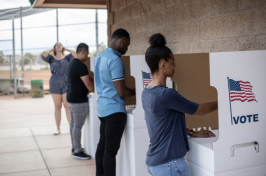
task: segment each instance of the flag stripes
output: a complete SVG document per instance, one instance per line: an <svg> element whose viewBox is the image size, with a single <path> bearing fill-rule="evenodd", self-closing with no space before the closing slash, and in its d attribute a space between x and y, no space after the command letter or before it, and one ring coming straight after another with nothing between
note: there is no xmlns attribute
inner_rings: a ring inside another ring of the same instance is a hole
<svg viewBox="0 0 266 176"><path fill-rule="evenodd" d="M230 94L231 102L238 101L244 102L248 102L257 101L253 92L252 91L253 86L247 81L234 81L233 79L229 79Z"/></svg>
<svg viewBox="0 0 266 176"><path fill-rule="evenodd" d="M144 88L152 82L152 74L151 73L147 73L143 71L142 72L143 80L143 84Z"/></svg>

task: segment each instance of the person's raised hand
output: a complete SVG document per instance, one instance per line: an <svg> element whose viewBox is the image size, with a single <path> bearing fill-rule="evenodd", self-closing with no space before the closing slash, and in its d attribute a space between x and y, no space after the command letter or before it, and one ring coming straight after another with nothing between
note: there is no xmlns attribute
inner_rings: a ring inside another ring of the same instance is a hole
<svg viewBox="0 0 266 176"><path fill-rule="evenodd" d="M200 130L202 131L194 132L192 135L195 137L203 138L212 137L216 137L216 135L210 131L206 130Z"/></svg>

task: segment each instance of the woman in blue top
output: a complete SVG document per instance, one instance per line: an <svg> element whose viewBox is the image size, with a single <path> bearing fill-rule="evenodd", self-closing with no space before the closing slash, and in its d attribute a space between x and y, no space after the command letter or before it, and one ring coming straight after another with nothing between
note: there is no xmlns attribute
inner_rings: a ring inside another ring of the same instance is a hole
<svg viewBox="0 0 266 176"><path fill-rule="evenodd" d="M50 69L52 74L49 82L50 86L50 92L52 96L54 102L55 110L55 117L57 128L57 129L54 133L54 135L59 135L60 133L61 112L62 104L63 103L65 109L68 122L70 123L70 114L66 99L67 81L67 75L66 73L69 62L75 57L76 53L75 51L68 49L64 48L61 43L56 43L53 48L49 50L43 51L42 55L42 59L46 62L50 64ZM65 50L69 52L71 53L65 57L64 53ZM51 52L53 52L53 55L50 55Z"/></svg>
<svg viewBox="0 0 266 176"><path fill-rule="evenodd" d="M200 104L187 100L175 90L166 87L166 81L167 77L174 77L175 65L173 53L166 45L166 40L162 34L154 34L149 39L150 45L145 54L145 59L151 71L154 80L142 91L142 102L145 113L145 117L147 125L150 141L149 149L148 149L146 161L146 167L149 173L154 176L190 176L187 164L185 162L184 157L189 149L187 134L196 137L207 137L216 136L210 131L203 130L199 132L195 132L186 128L185 117L185 113L197 115L203 115L217 110L218 106L217 101L215 102Z"/></svg>

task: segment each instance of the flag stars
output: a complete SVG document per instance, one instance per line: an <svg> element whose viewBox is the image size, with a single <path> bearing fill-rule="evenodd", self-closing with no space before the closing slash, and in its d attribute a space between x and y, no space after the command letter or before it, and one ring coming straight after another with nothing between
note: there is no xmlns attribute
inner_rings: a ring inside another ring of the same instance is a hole
<svg viewBox="0 0 266 176"><path fill-rule="evenodd" d="M241 89L238 81L235 81L231 79L229 79L230 91L241 91Z"/></svg>
<svg viewBox="0 0 266 176"><path fill-rule="evenodd" d="M229 79L229 83L230 95L231 102L235 101L239 101L244 102L248 101L249 102L254 101L258 102L257 101L255 97L254 93L252 93L252 87L250 83L251 82L244 82L240 80L241 81L235 81L231 79Z"/></svg>

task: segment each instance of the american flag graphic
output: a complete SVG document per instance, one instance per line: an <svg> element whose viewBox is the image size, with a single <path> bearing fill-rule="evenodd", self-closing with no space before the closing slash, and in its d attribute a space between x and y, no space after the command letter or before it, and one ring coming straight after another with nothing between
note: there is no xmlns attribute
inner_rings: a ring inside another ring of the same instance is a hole
<svg viewBox="0 0 266 176"><path fill-rule="evenodd" d="M252 93L252 90L253 86L249 83L251 82L246 81L246 82L239 80L241 81L236 81L232 79L229 79L229 83L230 95L231 102L236 101L246 102L257 101L255 97L254 93Z"/></svg>
<svg viewBox="0 0 266 176"><path fill-rule="evenodd" d="M142 70L143 84L144 88L149 84L152 82L152 74L151 73L147 73L143 71Z"/></svg>

